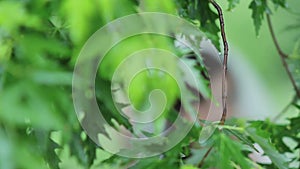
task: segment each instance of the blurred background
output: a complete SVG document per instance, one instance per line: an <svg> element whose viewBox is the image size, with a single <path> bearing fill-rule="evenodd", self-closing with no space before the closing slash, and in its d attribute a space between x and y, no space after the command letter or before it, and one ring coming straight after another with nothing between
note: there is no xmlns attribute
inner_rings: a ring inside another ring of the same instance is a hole
<svg viewBox="0 0 300 169"><path fill-rule="evenodd" d="M245 1L241 1L238 7L229 12L230 11L224 13L226 21L226 31L229 38L231 59L229 61L230 67L228 71L236 75L237 81L237 90L241 93L239 98L242 105L239 109L247 112L247 117L258 118L263 118L267 116L272 117L276 116L293 98L294 94L293 88L290 82L271 38L270 32L269 32L266 20L263 21L259 36L256 36L252 18L251 17L251 12L248 8L249 2ZM293 25L299 24L298 1L288 0L289 10L284 10L279 8L275 10L271 7L274 16L272 17L274 29L282 49L287 53L292 53L299 38L299 29L288 29ZM222 2L222 6L226 6L226 2Z"/></svg>

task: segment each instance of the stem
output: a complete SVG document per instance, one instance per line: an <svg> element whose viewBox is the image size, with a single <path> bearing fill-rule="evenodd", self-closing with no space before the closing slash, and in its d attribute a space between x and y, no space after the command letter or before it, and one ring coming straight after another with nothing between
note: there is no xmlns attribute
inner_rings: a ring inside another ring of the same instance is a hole
<svg viewBox="0 0 300 169"><path fill-rule="evenodd" d="M213 147L214 146L211 146L206 153L198 165L198 168L201 168L203 165L206 158L207 158Z"/></svg>
<svg viewBox="0 0 300 169"><path fill-rule="evenodd" d="M224 125L226 119L227 113L227 75L227 68L228 56L228 52L229 50L227 41L225 31L225 27L223 15L221 7L213 0L209 0L218 12L220 24L221 34L223 42L224 50L223 68L222 83L222 100L223 110L222 117L220 121L220 125Z"/></svg>
<svg viewBox="0 0 300 169"><path fill-rule="evenodd" d="M288 55L284 53L281 49L276 37L274 31L271 21L270 15L268 13L267 15L267 19L269 30L271 34L273 41L275 45L276 49L280 56L282 56L284 58L288 58Z"/></svg>
<svg viewBox="0 0 300 169"><path fill-rule="evenodd" d="M245 129L241 127L230 126L224 125L219 126L220 129L223 129L234 130L242 132L244 132Z"/></svg>
<svg viewBox="0 0 300 169"><path fill-rule="evenodd" d="M224 125L226 119L227 113L227 68L228 56L228 52L229 50L225 32L225 27L222 9L214 0L209 0L210 2L214 7L217 10L219 18L221 33L224 49L223 67L222 84L222 103L223 109L222 116L220 121L220 125ZM207 158L213 147L214 146L211 146L206 153L199 164L198 167L201 168L206 158Z"/></svg>
<svg viewBox="0 0 300 169"><path fill-rule="evenodd" d="M270 14L266 14L268 25L268 27L272 37L272 39L274 43L278 53L279 54L283 65L293 86L297 96L300 98L300 91L297 86L295 80L292 75L292 74L289 69L288 66L287 61L286 63L286 58L288 58L288 55L283 52L280 47L274 32L271 20Z"/></svg>

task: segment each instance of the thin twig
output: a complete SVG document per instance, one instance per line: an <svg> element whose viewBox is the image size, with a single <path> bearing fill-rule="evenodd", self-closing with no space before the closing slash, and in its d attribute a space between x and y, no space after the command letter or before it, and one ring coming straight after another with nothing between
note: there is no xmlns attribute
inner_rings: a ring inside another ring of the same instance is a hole
<svg viewBox="0 0 300 169"><path fill-rule="evenodd" d="M282 58L287 58L288 56L288 55L284 53L281 49L276 37L274 31L271 21L270 15L268 13L267 15L267 19L269 30L271 34L273 41L275 45L276 49L280 56L284 57Z"/></svg>
<svg viewBox="0 0 300 169"><path fill-rule="evenodd" d="M286 105L280 113L274 117L272 121L275 122L279 121L277 120L280 119L281 116L288 110L291 105L291 103L287 104L289 105Z"/></svg>
<svg viewBox="0 0 300 169"><path fill-rule="evenodd" d="M222 9L214 0L210 0L210 2L214 7L217 10L219 18L221 33L222 38L223 42L224 50L223 67L222 84L222 103L223 109L222 116L220 121L220 125L224 125L226 119L227 113L227 68L228 56L228 52L229 50L225 32L225 27ZM214 146L211 146L206 153L200 162L198 166L200 168L201 168L206 158L207 158L213 147Z"/></svg>
<svg viewBox="0 0 300 169"><path fill-rule="evenodd" d="M271 34L272 38L278 53L279 54L283 65L289 77L291 82L298 97L300 98L300 91L297 86L295 80L292 75L291 71L289 70L288 65L286 61L286 58L288 58L288 55L283 52L280 47L274 32L270 16L270 14L266 14L269 30Z"/></svg>
<svg viewBox="0 0 300 169"><path fill-rule="evenodd" d="M198 168L201 168L203 165L206 158L207 158L213 147L212 145L205 154L202 159L198 165Z"/></svg>
<svg viewBox="0 0 300 169"><path fill-rule="evenodd" d="M220 121L220 125L223 125L225 122L227 114L227 68L228 54L228 50L229 50L227 41L225 31L225 27L223 15L221 7L213 0L210 0L210 1L214 7L215 7L218 12L219 19L220 23L221 34L223 42L224 50L223 68L222 85L222 100L223 110L222 117Z"/></svg>
<svg viewBox="0 0 300 169"><path fill-rule="evenodd" d="M286 105L280 113L277 113L279 114L275 116L272 121L275 122L277 122L281 117L290 107L291 106L293 106L291 105L297 101L297 96L295 96L291 102Z"/></svg>

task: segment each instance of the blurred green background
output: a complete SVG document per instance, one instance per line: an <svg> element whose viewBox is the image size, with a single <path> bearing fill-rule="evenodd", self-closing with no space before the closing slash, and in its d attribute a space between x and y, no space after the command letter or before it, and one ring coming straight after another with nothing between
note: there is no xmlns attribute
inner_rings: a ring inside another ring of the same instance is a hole
<svg viewBox="0 0 300 169"><path fill-rule="evenodd" d="M236 91L242 92L241 96L246 103L242 104L238 110L240 114L237 116L242 116L254 119L261 119L267 117L274 117L291 101L294 95L294 91L272 40L267 24L265 15L258 37L256 36L251 15L252 11L249 8L249 1L241 1L237 8L236 8L231 11L224 12L224 15L226 23L226 31L229 39L231 58L229 61L230 66L229 69L233 74L237 74L239 82L244 81L240 86L241 89ZM288 11L281 8L275 8L272 4L271 6L273 26L280 45L284 52L289 54L292 53L299 38L300 29L291 29L289 28L299 24L299 1L288 0ZM221 1L222 6L226 6L227 2ZM239 111L241 109L245 109L247 107L250 111ZM246 112L250 115L244 115L240 115ZM263 114L257 112L256 110L260 110ZM252 94L253 98L249 98ZM261 107L257 109L253 107ZM248 75L253 73L253 76ZM240 71L243 73L238 73Z"/></svg>

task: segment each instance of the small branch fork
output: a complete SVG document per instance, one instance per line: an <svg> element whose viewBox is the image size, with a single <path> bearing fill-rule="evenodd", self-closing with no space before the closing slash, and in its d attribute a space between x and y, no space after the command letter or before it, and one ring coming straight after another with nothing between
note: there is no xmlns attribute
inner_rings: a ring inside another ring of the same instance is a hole
<svg viewBox="0 0 300 169"><path fill-rule="evenodd" d="M286 61L286 60L288 57L288 55L283 52L280 47L274 32L273 26L271 20L270 14L266 14L268 25L268 27L272 37L272 39L275 45L277 51L280 56L282 63L288 75L293 86L297 96L300 98L300 91L297 86L296 83L295 79L293 77L291 72L288 67L288 65Z"/></svg>
<svg viewBox="0 0 300 169"><path fill-rule="evenodd" d="M227 78L227 68L228 56L228 52L229 50L227 41L225 31L225 27L223 15L221 7L213 0L210 0L211 3L218 12L220 24L221 34L223 42L224 50L223 68L222 83L222 102L223 110L222 117L220 123L220 125L224 125L226 119L227 113Z"/></svg>

